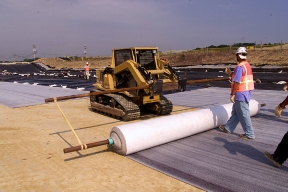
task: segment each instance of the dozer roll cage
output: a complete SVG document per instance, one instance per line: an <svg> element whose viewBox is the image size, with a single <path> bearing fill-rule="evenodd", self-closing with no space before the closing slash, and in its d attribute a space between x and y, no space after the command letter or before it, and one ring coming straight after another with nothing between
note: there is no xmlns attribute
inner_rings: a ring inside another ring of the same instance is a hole
<svg viewBox="0 0 288 192"><path fill-rule="evenodd" d="M164 84L165 83L174 82L178 82L183 86L184 84L184 90L185 88L186 80L180 78L172 68L167 61L162 60L159 58L158 47L130 47L132 48L113 49L112 52L112 59L110 67L114 68L120 65L126 61L128 60L132 60L140 65L140 67L144 69L145 70L156 79L163 79ZM144 72L140 70L143 76L148 76Z"/></svg>

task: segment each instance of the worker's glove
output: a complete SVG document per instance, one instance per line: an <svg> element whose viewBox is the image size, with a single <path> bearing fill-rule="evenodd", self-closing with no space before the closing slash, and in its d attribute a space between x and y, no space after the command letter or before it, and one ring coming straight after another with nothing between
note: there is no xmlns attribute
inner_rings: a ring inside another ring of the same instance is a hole
<svg viewBox="0 0 288 192"><path fill-rule="evenodd" d="M225 69L225 73L230 76L232 72L230 68L226 67Z"/></svg>
<svg viewBox="0 0 288 192"><path fill-rule="evenodd" d="M283 108L279 105L275 108L274 112L276 116L281 117L281 114L284 109L287 109L285 107Z"/></svg>
<svg viewBox="0 0 288 192"><path fill-rule="evenodd" d="M286 91L287 91L287 85L284 85L283 90Z"/></svg>
<svg viewBox="0 0 288 192"><path fill-rule="evenodd" d="M232 78L230 77L229 76L228 81L231 85L233 82L232 83Z"/></svg>
<svg viewBox="0 0 288 192"><path fill-rule="evenodd" d="M233 103L235 103L235 95L230 95L230 101Z"/></svg>

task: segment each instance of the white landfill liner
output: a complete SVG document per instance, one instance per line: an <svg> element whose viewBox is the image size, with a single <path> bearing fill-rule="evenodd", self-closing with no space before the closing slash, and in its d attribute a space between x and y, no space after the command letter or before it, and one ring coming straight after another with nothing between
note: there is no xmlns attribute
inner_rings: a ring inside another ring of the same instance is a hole
<svg viewBox="0 0 288 192"><path fill-rule="evenodd" d="M116 152L123 155L127 155L143 150L163 144L209 130L225 124L228 120L230 118L233 104L229 103L224 105L216 106L206 109L202 109L198 110L174 115L166 116L148 120L117 126L112 128L110 135L114 142L113 147ZM259 103L255 100L251 100L249 105L250 111L250 115L252 116L256 115L259 111L260 107Z"/></svg>

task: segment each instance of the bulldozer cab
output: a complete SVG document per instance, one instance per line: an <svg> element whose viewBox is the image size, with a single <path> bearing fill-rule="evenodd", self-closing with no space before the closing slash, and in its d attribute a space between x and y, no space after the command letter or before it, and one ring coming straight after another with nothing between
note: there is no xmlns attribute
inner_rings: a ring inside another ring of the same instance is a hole
<svg viewBox="0 0 288 192"><path fill-rule="evenodd" d="M143 86L149 84L149 80L160 80L164 83L178 82L181 87L186 86L186 79L183 85L182 81L176 73L172 68L167 61L162 60L159 58L158 47L143 47L135 47L116 49L112 49L112 55L111 62L110 66L102 70L97 70L96 72L98 77L95 86L99 88L111 89L116 88L131 87L132 85L137 86Z"/></svg>
<svg viewBox="0 0 288 192"><path fill-rule="evenodd" d="M142 67L146 69L147 70L155 70L159 69L159 66L157 62L158 54L158 47L131 47L133 48L116 49L112 50L112 57L111 68L114 68L128 60L132 60L137 63Z"/></svg>

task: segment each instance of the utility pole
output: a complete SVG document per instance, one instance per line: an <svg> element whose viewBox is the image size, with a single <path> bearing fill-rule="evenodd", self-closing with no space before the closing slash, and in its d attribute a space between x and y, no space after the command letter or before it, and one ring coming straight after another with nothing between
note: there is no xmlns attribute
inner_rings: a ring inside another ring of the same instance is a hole
<svg viewBox="0 0 288 192"><path fill-rule="evenodd" d="M33 44L33 48L34 58L35 61L37 51L35 47L35 44Z"/></svg>
<svg viewBox="0 0 288 192"><path fill-rule="evenodd" d="M86 57L86 46L84 46L84 54L85 60L87 60Z"/></svg>

